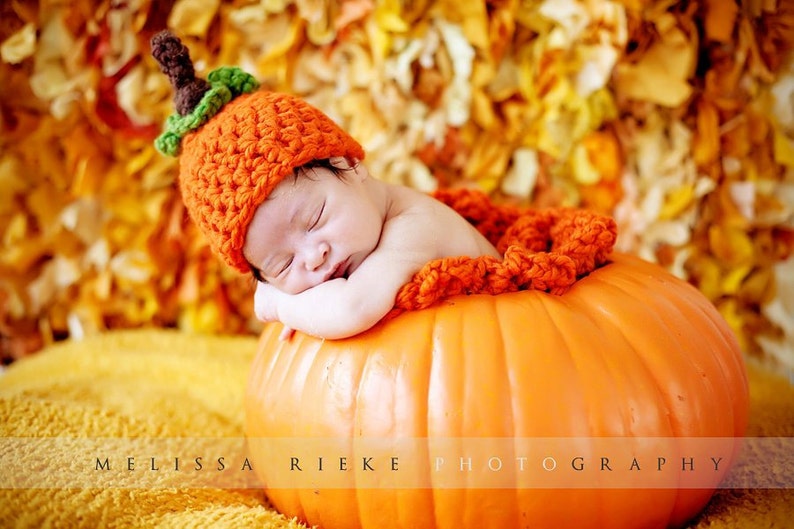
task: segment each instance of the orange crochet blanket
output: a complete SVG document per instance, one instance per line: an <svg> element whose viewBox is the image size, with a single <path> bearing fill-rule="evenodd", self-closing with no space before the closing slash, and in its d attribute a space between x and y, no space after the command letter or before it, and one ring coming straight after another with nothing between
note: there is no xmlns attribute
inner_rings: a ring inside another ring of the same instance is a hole
<svg viewBox="0 0 794 529"><path fill-rule="evenodd" d="M494 204L484 193L463 189L437 191L433 196L458 212L485 236L503 256L501 260L490 256L470 257L450 257L432 261L426 265L398 292L394 308L387 317L392 317L404 311L425 308L443 299L460 294L497 294L522 290L541 290L561 295L579 279L607 262L617 236L616 222L610 218L584 209L562 208L536 210Z"/></svg>

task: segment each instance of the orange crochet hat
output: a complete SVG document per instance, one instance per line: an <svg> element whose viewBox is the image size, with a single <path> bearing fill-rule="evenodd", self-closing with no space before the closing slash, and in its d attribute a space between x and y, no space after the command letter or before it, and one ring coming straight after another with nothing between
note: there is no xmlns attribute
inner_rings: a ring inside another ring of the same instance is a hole
<svg viewBox="0 0 794 529"><path fill-rule="evenodd" d="M249 75L236 68L223 67L211 72L206 81L195 78L187 49L170 32L161 32L152 39L152 53L176 89L175 104L178 112L167 119L165 131L154 143L161 153L180 157L179 186L189 215L208 239L212 250L218 254L233 268L241 272L251 270L242 252L249 225L257 209L280 181L308 162L340 156L362 160L365 154L362 147L325 114L296 96L283 93L257 91L258 83Z"/></svg>

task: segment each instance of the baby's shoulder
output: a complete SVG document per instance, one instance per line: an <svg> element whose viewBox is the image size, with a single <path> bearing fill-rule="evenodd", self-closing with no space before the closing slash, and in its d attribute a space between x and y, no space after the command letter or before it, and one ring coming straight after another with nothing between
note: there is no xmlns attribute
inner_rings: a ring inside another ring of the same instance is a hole
<svg viewBox="0 0 794 529"><path fill-rule="evenodd" d="M418 217L425 217L426 222L428 216L434 216L444 209L444 205L429 195L418 190L403 186L393 185L389 187L391 205L388 217L398 219L402 218L415 219Z"/></svg>
<svg viewBox="0 0 794 529"><path fill-rule="evenodd" d="M426 194L410 188L398 186L390 186L389 204L383 224L383 236L387 239L397 238L406 242L410 239L415 243L427 238L430 230L435 231L440 224L445 224L444 214L439 208L442 204Z"/></svg>
<svg viewBox="0 0 794 529"><path fill-rule="evenodd" d="M430 195L408 188L394 188L392 216L384 224L380 245L385 248L409 252L421 257L425 261L446 256L465 255L474 256L486 255L499 256L498 252L474 227L455 211Z"/></svg>
<svg viewBox="0 0 794 529"><path fill-rule="evenodd" d="M402 188L396 187L394 191L391 214L387 216L383 231L391 235L397 234L398 237L407 237L418 241L425 240L439 245L439 233L451 237L458 237L471 229L467 222L454 211L444 204L428 194L409 188ZM408 236L399 232L411 232Z"/></svg>

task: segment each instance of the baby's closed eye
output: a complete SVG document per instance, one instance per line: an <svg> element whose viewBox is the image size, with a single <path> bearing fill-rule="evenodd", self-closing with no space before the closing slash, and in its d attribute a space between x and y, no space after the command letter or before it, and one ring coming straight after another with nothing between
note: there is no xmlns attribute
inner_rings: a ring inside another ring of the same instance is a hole
<svg viewBox="0 0 794 529"><path fill-rule="evenodd" d="M323 214L325 210L325 200L323 202L312 217L309 223L308 231L312 231L320 225L323 218Z"/></svg>
<svg viewBox="0 0 794 529"><path fill-rule="evenodd" d="M277 269L277 271L274 277L278 278L285 274L290 268L294 261L294 256L290 256L285 259Z"/></svg>

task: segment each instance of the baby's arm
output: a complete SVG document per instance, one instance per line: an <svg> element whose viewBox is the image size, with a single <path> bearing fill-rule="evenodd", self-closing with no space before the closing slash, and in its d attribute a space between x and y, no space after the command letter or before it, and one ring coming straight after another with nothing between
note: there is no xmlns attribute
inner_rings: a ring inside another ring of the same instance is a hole
<svg viewBox="0 0 794 529"><path fill-rule="evenodd" d="M397 292L427 260L409 265L407 259L401 262L382 260L374 253L347 279L342 278L331 280L294 295L286 294L267 284L258 284L257 295L262 300L264 308L256 314L262 319L281 321L287 328L330 339L336 339L355 335L373 326L393 307Z"/></svg>
<svg viewBox="0 0 794 529"><path fill-rule="evenodd" d="M410 216L406 218L393 219L386 225L379 245L347 279L342 278L331 280L294 295L286 294L269 285L260 283L257 288L256 299L257 316L266 321L280 320L287 328L299 330L312 335L333 339L348 337L367 330L380 320L393 306L397 292L422 266L434 258L437 252L435 234L420 223L419 218Z"/></svg>

